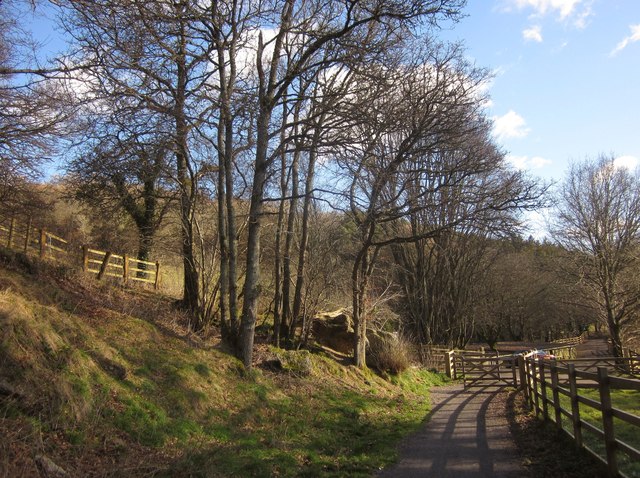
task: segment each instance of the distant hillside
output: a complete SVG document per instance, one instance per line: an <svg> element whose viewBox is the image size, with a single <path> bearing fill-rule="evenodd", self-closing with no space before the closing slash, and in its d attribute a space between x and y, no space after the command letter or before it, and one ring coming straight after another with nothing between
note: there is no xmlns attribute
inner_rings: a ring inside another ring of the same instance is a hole
<svg viewBox="0 0 640 478"><path fill-rule="evenodd" d="M396 443L419 424L428 411L428 388L441 378L415 369L391 381L344 364L328 353L286 352L259 345L257 367L251 376L245 376L240 362L225 352L215 339L204 341L188 334L183 317L171 307L171 299L143 291L133 292L105 285L61 267L39 263L5 250L0 250L0 437L0 476L309 476L365 476L394 459Z"/></svg>

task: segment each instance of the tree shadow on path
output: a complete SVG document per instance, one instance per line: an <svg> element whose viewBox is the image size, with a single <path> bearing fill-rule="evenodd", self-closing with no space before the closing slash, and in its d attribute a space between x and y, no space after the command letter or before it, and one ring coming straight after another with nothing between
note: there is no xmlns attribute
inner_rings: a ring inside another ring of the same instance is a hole
<svg viewBox="0 0 640 478"><path fill-rule="evenodd" d="M388 478L411 477L456 477L467 478L490 477L520 477L527 472L520 464L516 448L511 437L505 411L505 403L506 395L501 387L484 387L473 390L463 390L461 386L434 388L432 399L435 403L422 430L407 439L400 449L400 461L395 465L379 473L379 477Z"/></svg>

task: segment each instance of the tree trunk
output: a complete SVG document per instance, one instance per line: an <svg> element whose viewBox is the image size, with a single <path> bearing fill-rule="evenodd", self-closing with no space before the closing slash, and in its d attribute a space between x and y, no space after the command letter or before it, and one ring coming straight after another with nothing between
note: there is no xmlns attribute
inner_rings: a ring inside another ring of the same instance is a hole
<svg viewBox="0 0 640 478"><path fill-rule="evenodd" d="M219 304L221 333L223 340L228 341L231 335L228 311L228 270L229 261L228 242L229 238L227 232L225 212L226 211L225 180L225 163L223 151L225 150L224 141L224 133L220 124L217 135L219 168L218 167L217 186L217 205L218 233L220 248L220 268L218 285L220 294Z"/></svg>
<svg viewBox="0 0 640 478"><path fill-rule="evenodd" d="M352 296L353 318L355 334L354 337L354 364L358 367L363 369L366 365L366 328L365 305L365 298L367 277L366 272L368 268L369 251L369 247L365 245L360 251L354 263L352 271Z"/></svg>
<svg viewBox="0 0 640 478"><path fill-rule="evenodd" d="M285 245L283 257L283 311L281 333L283 338L290 343L293 339L298 317L291 309L291 263L293 243L295 232L295 222L298 211L299 179L299 162L300 152L295 150L291 167L291 196L285 241Z"/></svg>
<svg viewBox="0 0 640 478"><path fill-rule="evenodd" d="M266 182L268 165L267 156L269 129L271 110L267 105L261 105L257 123L257 136L255 168L249 214L246 268L246 274L244 288L244 297L241 321L241 353L244 366L248 371L252 366L252 362L255 327L258 311L258 302L260 291L260 266L259 261L260 257L262 216L263 208L264 187Z"/></svg>
<svg viewBox="0 0 640 478"><path fill-rule="evenodd" d="M281 242L284 223L286 198L288 186L286 157L287 159L286 148L283 148L281 154L280 186L281 196L279 204L276 228L274 251L274 280L275 284L273 319L273 342L276 347L280 347L282 315L282 312L285 307L283 303L283 287L282 246ZM280 140L282 146L285 141L285 127L287 119L286 106L286 102L282 104L283 113Z"/></svg>
<svg viewBox="0 0 640 478"><path fill-rule="evenodd" d="M283 292L281 240L284 219L284 215L286 188L281 188L283 197L280 201L277 220L274 250L274 288L275 286L274 297L273 324L273 342L276 347L280 347L282 312L283 306L282 302ZM284 168L281 172L283 178L285 175Z"/></svg>
<svg viewBox="0 0 640 478"><path fill-rule="evenodd" d="M190 169L188 153L188 129L185 111L186 89L187 76L186 69L186 39L184 23L180 22L180 43L176 60L177 76L176 97L174 114L176 130L176 150L175 154L177 167L177 173L180 191L180 212L182 235L182 245L184 280L182 306L195 317L194 330L199 331L203 326L199 312L199 279L195 260L194 249L193 216L195 196L195 186Z"/></svg>
<svg viewBox="0 0 640 478"><path fill-rule="evenodd" d="M305 193L303 206L302 227L298 258L296 283L295 288L293 304L293 317L297 319L301 315L302 303L302 297L304 286L304 273L306 253L308 243L310 210L312 202L312 194L314 182L314 178L315 164L317 156L317 149L319 132L317 129L309 156L307 176L305 183ZM305 314L303 319L302 330L306 330L306 326L307 314Z"/></svg>

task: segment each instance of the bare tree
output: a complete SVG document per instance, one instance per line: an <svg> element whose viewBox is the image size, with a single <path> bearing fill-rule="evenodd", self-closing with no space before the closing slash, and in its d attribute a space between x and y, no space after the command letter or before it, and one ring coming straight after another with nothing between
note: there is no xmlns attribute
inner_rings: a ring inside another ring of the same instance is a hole
<svg viewBox="0 0 640 478"><path fill-rule="evenodd" d="M70 56L77 65L82 65L81 73L76 76L84 101L98 111L102 106L101 99L106 98L121 111L144 110L161 118L157 123L170 124L171 151L173 158L173 178L179 192L184 280L182 304L196 316L200 316L199 303L199 274L194 248L195 236L194 223L195 207L198 194L198 170L208 158L199 157L194 143L200 139L200 130L206 123L211 107L211 101L206 100L211 90L209 80L216 71L209 64L209 44L202 27L203 20L196 2L188 0L176 1L115 0L104 2L78 0L67 0L59 2L63 7L63 25L72 42L74 50ZM201 328L203 320L195 320L195 328Z"/></svg>
<svg viewBox="0 0 640 478"><path fill-rule="evenodd" d="M259 32L256 65L258 81L257 98L258 110L255 123L256 139L255 159L250 204L245 284L241 326L242 332L242 355L245 367L251 368L255 327L258 314L258 300L260 292L260 242L265 194L270 169L277 157L269 154L274 112L288 88L303 76L314 70L327 69L333 65L349 58L348 50L343 48L346 44L357 45L362 49L375 50L389 44L388 38L396 38L398 33L421 21L435 23L441 18L456 17L463 2L456 0L417 0L399 3L379 0L372 2L296 2L292 0L269 3L270 9L265 16L273 34L272 38L265 38L264 32ZM288 57L284 56L287 38L297 41L295 55Z"/></svg>
<svg viewBox="0 0 640 478"><path fill-rule="evenodd" d="M553 233L557 241L570 252L568 259L573 260L579 279L588 287L589 293L586 298L599 310L601 320L606 324L616 356L622 356L625 330L636 321L640 302L640 287L634 278L638 265L638 242L640 238L640 179L637 172L633 173L624 168L617 167L612 156L601 155L596 159L573 164L558 194L558 204Z"/></svg>
<svg viewBox="0 0 640 478"><path fill-rule="evenodd" d="M509 212L535 206L540 193L539 188L516 172L509 171L505 166L503 156L491 142L488 124L482 115L478 87L486 79L485 72L468 66L457 48L441 48L429 43L411 68L404 62L402 68L391 73L381 87L387 90L364 102L358 116L367 119L357 127L353 146L341 153L340 163L350 174L349 198L351 215L359 230L359 250L355 257L352 277L354 322L357 328L355 358L358 365L365 365L366 310L367 289L381 249L387 246L413 243L421 240L440 237L449 231L463 235L466 227L493 232L506 229L514 222Z"/></svg>
<svg viewBox="0 0 640 478"><path fill-rule="evenodd" d="M71 195L106 215L118 210L124 210L133 221L138 231L138 259L148 262L154 242L154 238L169 207L177 196L170 177L169 156L171 152L171 138L162 126L153 121L153 117L136 112L123 118L114 117L110 119L98 120L86 131L82 149L69 165L67 183L71 188ZM138 268L147 269L142 262Z"/></svg>
<svg viewBox="0 0 640 478"><path fill-rule="evenodd" d="M39 46L32 38L29 31L22 28L20 16L25 14L24 9L35 8L29 2L16 0L0 1L0 199L5 202L19 203L25 180L36 180L41 178L42 168L52 156L59 139L66 131L65 122L73 112L68 106L66 93L61 84L48 79L55 69L42 67L38 62L37 54Z"/></svg>

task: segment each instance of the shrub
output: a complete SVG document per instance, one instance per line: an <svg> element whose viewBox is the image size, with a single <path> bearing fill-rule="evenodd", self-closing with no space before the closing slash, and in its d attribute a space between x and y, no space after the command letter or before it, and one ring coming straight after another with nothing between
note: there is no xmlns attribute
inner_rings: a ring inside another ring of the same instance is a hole
<svg viewBox="0 0 640 478"><path fill-rule="evenodd" d="M392 374L397 374L404 371L410 367L412 362L412 348L411 344L407 339L396 333L388 334L369 336L369 348L367 356L367 362L369 366L382 372L386 372Z"/></svg>

